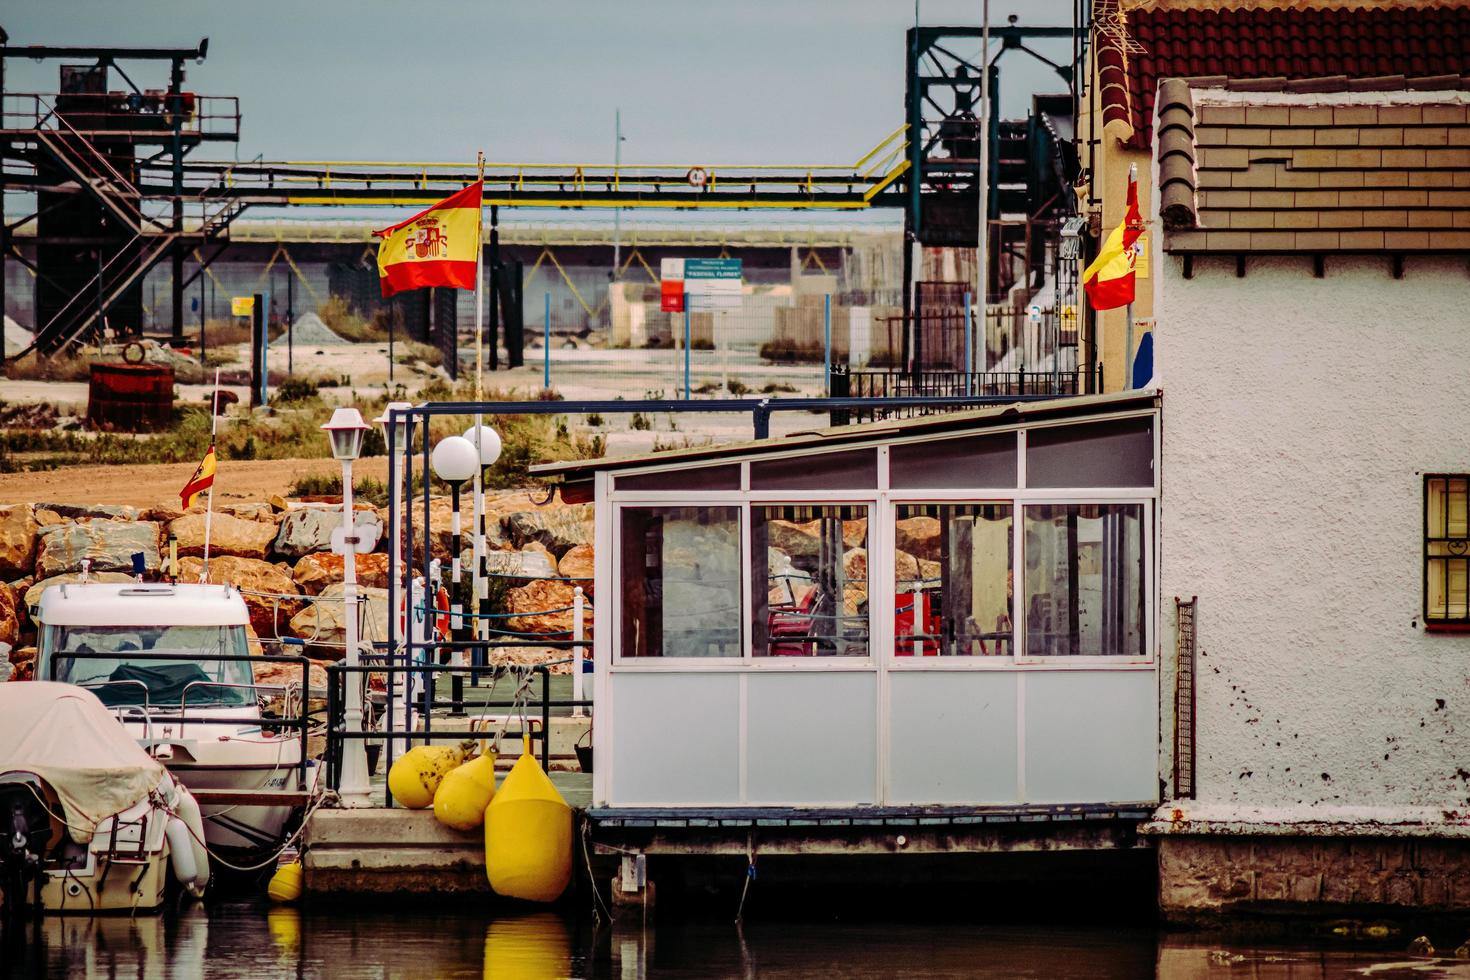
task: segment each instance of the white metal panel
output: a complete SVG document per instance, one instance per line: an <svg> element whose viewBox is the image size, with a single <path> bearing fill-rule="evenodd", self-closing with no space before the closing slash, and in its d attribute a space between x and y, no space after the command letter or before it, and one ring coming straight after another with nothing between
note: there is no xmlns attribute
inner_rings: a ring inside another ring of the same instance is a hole
<svg viewBox="0 0 1470 980"><path fill-rule="evenodd" d="M756 805L859 804L876 802L876 674L870 670L820 673L750 674L748 678L747 757L747 802Z"/></svg>
<svg viewBox="0 0 1470 980"><path fill-rule="evenodd" d="M1027 803L1092 803L1158 800L1157 760L1158 746L1156 679L1154 671L1034 671L1027 674L1024 687L1024 783Z"/></svg>
<svg viewBox="0 0 1470 980"><path fill-rule="evenodd" d="M740 802L739 770L740 675L732 673L614 673L611 678L611 691L618 719L613 734L610 805L625 806L671 804L704 805L732 805Z"/></svg>
<svg viewBox="0 0 1470 980"><path fill-rule="evenodd" d="M942 672L938 671L891 671L888 676L890 702L887 804L981 804L1018 802L1017 723L1017 672Z"/></svg>

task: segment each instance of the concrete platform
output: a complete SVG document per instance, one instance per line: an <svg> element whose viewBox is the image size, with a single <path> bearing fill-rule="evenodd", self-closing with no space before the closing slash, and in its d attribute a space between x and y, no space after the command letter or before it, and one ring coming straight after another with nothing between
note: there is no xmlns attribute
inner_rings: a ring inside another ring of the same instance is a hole
<svg viewBox="0 0 1470 980"><path fill-rule="evenodd" d="M319 809L310 814L303 832L305 888L309 894L346 896L396 894L434 895L455 894L491 894L485 870L483 831L461 832L446 828L435 819L432 810L375 807L360 809ZM591 776L579 772L553 772L549 775L566 802L576 810L584 809L591 800ZM381 774L372 781L375 799L385 792Z"/></svg>

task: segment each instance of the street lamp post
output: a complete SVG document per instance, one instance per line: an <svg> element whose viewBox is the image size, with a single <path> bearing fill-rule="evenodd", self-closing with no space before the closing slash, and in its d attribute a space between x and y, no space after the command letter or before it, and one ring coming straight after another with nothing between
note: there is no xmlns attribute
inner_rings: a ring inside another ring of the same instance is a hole
<svg viewBox="0 0 1470 980"><path fill-rule="evenodd" d="M432 451L430 463L435 475L450 486L452 503L450 627L452 637L460 642L468 639L464 625L461 590L462 576L461 560L462 530L460 503L460 491L463 484L478 473L480 455L474 444L462 436L450 436L441 440ZM452 714L463 714L463 674L456 672L452 674ZM465 666L463 646L453 650L451 664L461 668Z"/></svg>
<svg viewBox="0 0 1470 980"><path fill-rule="evenodd" d="M486 528L488 517L483 497L486 470L498 460L502 447L501 439L495 429L477 423L464 432L464 438L475 445L481 462L474 475L473 496L473 522L475 527L473 542L473 592L476 600L475 607L480 616L475 633L478 639L487 641L489 636L486 616L489 612Z"/></svg>
<svg viewBox="0 0 1470 980"><path fill-rule="evenodd" d="M385 405L383 414L374 420L383 427L385 447L393 459L395 478L391 481L390 498L391 528L389 581L399 588L398 599L409 612L403 619L402 636L405 640L412 635L413 612L412 587L405 577L402 556L402 521L403 499L402 491L406 470L406 461L412 436L412 426L405 415L413 406L409 402L395 401ZM412 728L411 676L406 672L399 675L394 685L395 693L401 700L401 718L389 720L392 728L401 719L404 731ZM396 658L399 652L395 650L389 654ZM404 657L404 667L410 658ZM390 616L397 612L390 610Z"/></svg>
<svg viewBox="0 0 1470 980"><path fill-rule="evenodd" d="M337 408L330 420L322 426L329 436L333 455L342 465L343 507L342 551L344 558L343 589L345 632L345 662L349 668L359 667L358 609L355 564L356 543L353 507L352 463L360 454L364 432L369 429L356 408ZM345 807L371 807L365 742L360 738L344 739L338 795ZM362 731L362 676L356 669L349 669L346 687L346 703L343 722L345 733L356 733Z"/></svg>

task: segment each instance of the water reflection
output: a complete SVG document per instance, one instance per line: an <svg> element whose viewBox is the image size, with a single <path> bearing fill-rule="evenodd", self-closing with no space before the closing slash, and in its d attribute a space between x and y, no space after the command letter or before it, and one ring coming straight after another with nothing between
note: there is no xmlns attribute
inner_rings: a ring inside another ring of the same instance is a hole
<svg viewBox="0 0 1470 980"><path fill-rule="evenodd" d="M60 978L165 977L193 978L328 977L456 977L512 980L569 977L617 978L830 977L1128 978L1158 977L1164 980L1337 980L1341 978L1470 980L1470 961L1407 957L1397 939L1389 952L1330 940L1273 945L1227 944L1194 934L1162 934L1150 929L1079 925L1042 926L966 921L748 921L742 929L725 920L688 921L666 915L646 921L638 913L624 913L610 927L542 911L508 916L450 904L427 907L391 900L371 909L290 908L231 902L150 916L46 919L24 951L10 944L0 962L0 976ZM1435 937L1452 947L1455 937Z"/></svg>

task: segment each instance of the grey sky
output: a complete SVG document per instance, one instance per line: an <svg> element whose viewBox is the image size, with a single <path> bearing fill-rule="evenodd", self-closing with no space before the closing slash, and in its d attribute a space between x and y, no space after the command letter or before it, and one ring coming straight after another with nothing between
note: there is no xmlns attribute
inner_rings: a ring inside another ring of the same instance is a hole
<svg viewBox="0 0 1470 980"><path fill-rule="evenodd" d="M623 107L624 162L695 164L768 163L851 163L902 121L904 30L914 22L913 0L745 0L716 4L664 0L509 2L338 0L210 0L28 0L0 15L13 43L189 45L206 35L212 40L206 64L189 67L188 87L203 94L240 95L244 119L239 156L285 159L463 160L482 148L493 161L610 162L614 108ZM1049 70L1016 52L1004 61L1004 113L1021 116L1031 90L1065 91L1064 83ZM1027 24L1070 24L1072 0L992 3L992 24L1002 24L1013 11ZM6 90L55 90L56 65L10 61ZM924 23L978 24L981 3L924 0ZM1055 42L1041 51L1064 63L1071 49ZM208 147L202 156L228 156L234 148Z"/></svg>

